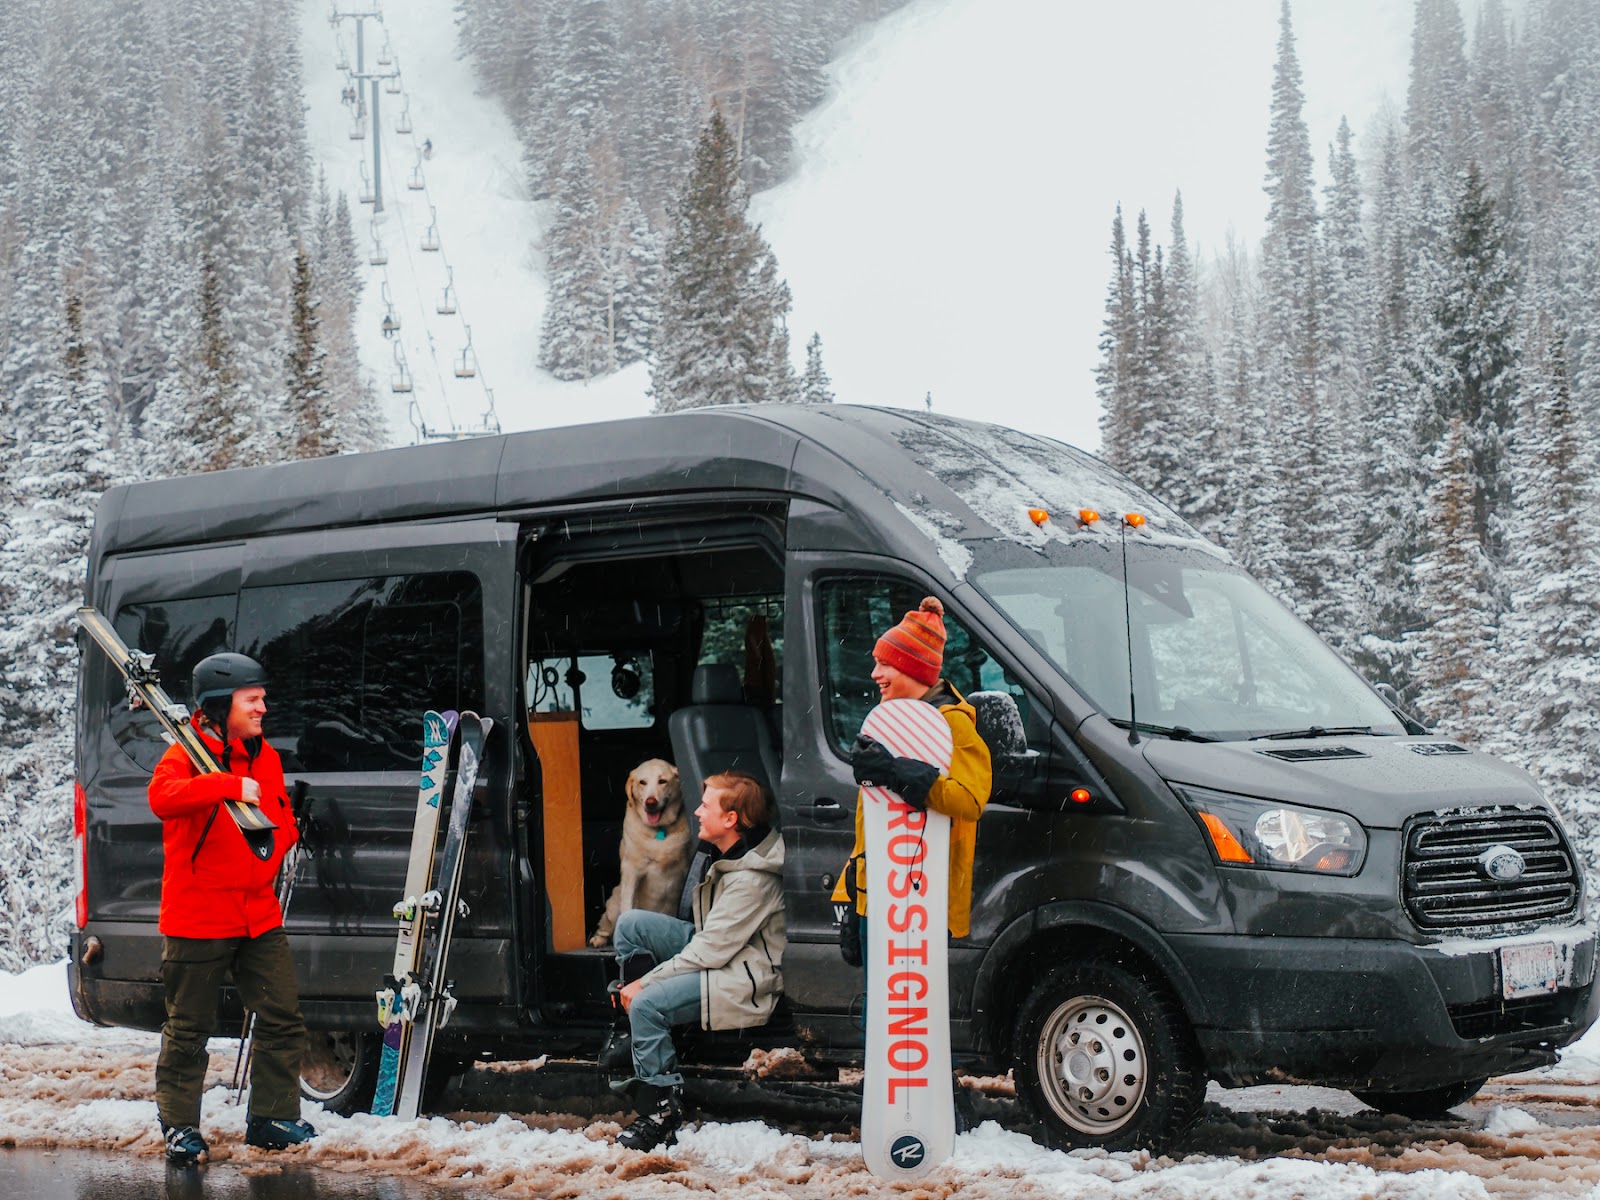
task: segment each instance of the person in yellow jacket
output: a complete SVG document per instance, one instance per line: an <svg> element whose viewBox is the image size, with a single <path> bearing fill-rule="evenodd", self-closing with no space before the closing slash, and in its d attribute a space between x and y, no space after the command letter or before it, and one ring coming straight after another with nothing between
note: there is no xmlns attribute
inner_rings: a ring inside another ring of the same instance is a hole
<svg viewBox="0 0 1600 1200"><path fill-rule="evenodd" d="M883 745L866 737L858 738L850 758L856 780L890 787L911 806L941 812L951 818L949 861L948 924L951 937L966 937L970 930L972 879L977 823L989 799L992 783L990 751L976 731L975 710L941 674L945 639L942 602L930 596L874 644L872 677L883 699L922 699L937 706L951 728L953 743L952 762L947 773L917 760L893 756ZM831 898L838 903L848 903L847 873L854 871L855 910L862 919L866 913L866 875L863 806L858 792L854 848Z"/></svg>

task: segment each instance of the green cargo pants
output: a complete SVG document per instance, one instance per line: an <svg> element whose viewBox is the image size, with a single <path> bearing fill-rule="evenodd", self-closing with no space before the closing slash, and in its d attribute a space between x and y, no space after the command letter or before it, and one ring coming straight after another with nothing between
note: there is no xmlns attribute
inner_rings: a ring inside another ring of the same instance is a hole
<svg viewBox="0 0 1600 1200"><path fill-rule="evenodd" d="M250 1114L269 1119L294 1119L300 1116L299 1076L306 1039L289 944L281 926L258 936L215 939L163 938L162 967L166 1014L156 1072L156 1098L160 1120L166 1125L198 1127L208 1056L205 1043L215 1030L222 983L229 972L244 1003L256 1013L255 1038L250 1076Z"/></svg>

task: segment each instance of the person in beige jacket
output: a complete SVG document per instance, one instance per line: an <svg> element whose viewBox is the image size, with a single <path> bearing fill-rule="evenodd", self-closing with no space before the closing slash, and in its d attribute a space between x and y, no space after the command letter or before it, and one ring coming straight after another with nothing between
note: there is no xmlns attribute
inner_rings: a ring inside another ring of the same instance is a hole
<svg viewBox="0 0 1600 1200"><path fill-rule="evenodd" d="M646 954L657 964L617 993L631 1025L633 1076L612 1086L631 1095L639 1117L617 1140L628 1148L649 1150L672 1141L682 1120L682 1077L677 1071L671 1026L697 1020L707 1030L746 1028L768 1021L782 991L781 961L786 944L783 886L784 844L780 833L770 827L771 800L762 784L751 775L732 770L705 779L698 817L702 850L710 858L703 877L692 889L692 921L637 908L620 914L613 940L624 977L629 976L629 961Z"/></svg>

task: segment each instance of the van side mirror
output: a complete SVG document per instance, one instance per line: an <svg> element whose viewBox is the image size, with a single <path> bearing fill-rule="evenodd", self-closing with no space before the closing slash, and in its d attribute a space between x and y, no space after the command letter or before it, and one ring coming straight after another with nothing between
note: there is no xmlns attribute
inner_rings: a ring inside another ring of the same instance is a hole
<svg viewBox="0 0 1600 1200"><path fill-rule="evenodd" d="M1415 735L1426 735L1433 732L1427 725L1412 715L1405 707L1398 691L1393 685L1387 682L1372 683L1373 688L1400 720L1407 733Z"/></svg>

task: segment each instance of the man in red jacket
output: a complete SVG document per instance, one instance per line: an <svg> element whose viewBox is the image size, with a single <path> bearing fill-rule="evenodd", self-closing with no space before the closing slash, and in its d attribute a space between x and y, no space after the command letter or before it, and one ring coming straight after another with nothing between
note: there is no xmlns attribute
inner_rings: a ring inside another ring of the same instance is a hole
<svg viewBox="0 0 1600 1200"><path fill-rule="evenodd" d="M266 676L258 663L243 654L219 653L202 660L194 669L195 726L223 769L220 774L198 774L182 748L173 745L158 763L149 786L150 806L163 823L164 862L159 927L163 936L162 971L167 1015L156 1072L156 1098L168 1161L186 1165L206 1162L210 1148L198 1130L209 1038L215 1027L221 986L229 973L244 1002L256 1015L246 1142L265 1149L280 1149L309 1140L316 1131L300 1117L299 1076L306 1035L275 880L281 862L297 837L279 756L262 736ZM251 853L237 825L222 812L222 801L230 798L258 805L277 824L272 855L264 862Z"/></svg>

